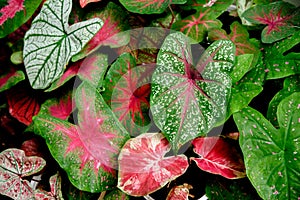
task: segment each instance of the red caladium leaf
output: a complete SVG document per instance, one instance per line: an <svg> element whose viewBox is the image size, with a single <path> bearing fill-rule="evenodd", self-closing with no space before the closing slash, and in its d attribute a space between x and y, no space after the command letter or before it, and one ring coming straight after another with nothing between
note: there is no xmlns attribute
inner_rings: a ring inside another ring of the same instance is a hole
<svg viewBox="0 0 300 200"><path fill-rule="evenodd" d="M45 139L50 151L52 155L63 169L67 172L69 178L72 184L81 190L92 192L100 192L111 188L115 185L117 164L117 157L120 148L129 137L128 133L121 125L110 109L105 103L102 97L93 86L85 82L77 88L75 96L76 104L78 111L78 125L74 125L68 122L46 115L39 115L34 118L34 124L36 133L40 135Z"/></svg>
<svg viewBox="0 0 300 200"><path fill-rule="evenodd" d="M8 71L3 73L2 72L1 68L0 71L0 92L1 92L8 89L16 84L21 81L25 79L25 77L24 73L20 70L15 69L14 67L10 67Z"/></svg>
<svg viewBox="0 0 300 200"><path fill-rule="evenodd" d="M40 109L40 104L36 96L27 89L29 88L20 87L16 87L7 91L6 95L9 107L9 113L15 118L19 121L26 125L27 125L31 124L33 116L37 115Z"/></svg>
<svg viewBox="0 0 300 200"><path fill-rule="evenodd" d="M107 6L102 10L94 12L90 12L86 18L88 19L94 17L102 19L104 23L102 27L80 52L72 58L72 61L76 61L82 58L91 53L97 49L101 46L109 46L113 48L119 47L124 45L129 42L129 32L124 30L126 30L129 28L128 23L128 18L125 12L117 5L110 1Z"/></svg>
<svg viewBox="0 0 300 200"><path fill-rule="evenodd" d="M123 147L119 155L119 164L118 187L120 189L126 193L133 196L143 196L151 193L165 186L168 182L173 180L184 173L188 166L187 156L182 155L163 157L171 150L171 146L165 137L160 133L146 133L134 138L128 140Z"/></svg>
<svg viewBox="0 0 300 200"><path fill-rule="evenodd" d="M88 4L94 2L98 2L102 0L79 0L81 8L82 7L83 8Z"/></svg>
<svg viewBox="0 0 300 200"><path fill-rule="evenodd" d="M167 7L171 4L183 4L187 1L185 0L120 0L120 3L123 4L124 7L131 12L143 14L150 14L159 13L163 13Z"/></svg>
<svg viewBox="0 0 300 200"><path fill-rule="evenodd" d="M233 179L242 178L246 176L244 164L241 156L233 146L220 137L202 137L194 139L192 143L194 147L194 152L201 156L198 158L191 158L191 160L195 161L198 167L203 170L214 174L218 174L226 178Z"/></svg>
<svg viewBox="0 0 300 200"><path fill-rule="evenodd" d="M50 177L50 182L49 180L50 186L50 192L45 191L41 189L37 189L35 192L35 200L63 200L63 198L61 188L61 177L58 173Z"/></svg>
<svg viewBox="0 0 300 200"><path fill-rule="evenodd" d="M24 4L23 6L24 0L8 0L8 5L4 6L6 7L1 8L0 13L1 13L0 20L0 26L9 18L13 18L17 12L24 10Z"/></svg>
<svg viewBox="0 0 300 200"><path fill-rule="evenodd" d="M193 188L191 185L185 183L182 185L176 186L172 188L168 194L167 198L165 199L168 200L189 200L188 197L191 196L193 197L194 196L189 194L189 190Z"/></svg>
<svg viewBox="0 0 300 200"><path fill-rule="evenodd" d="M202 7L199 11L192 15L188 16L188 17L173 24L172 28L181 32L195 40L196 42L200 42L205 38L206 34L210 29L215 28L220 28L222 25L221 21L218 20L216 15L215 14L212 9L208 8L204 8Z"/></svg>
<svg viewBox="0 0 300 200"><path fill-rule="evenodd" d="M137 135L141 133L146 132L149 128L149 124L150 120L147 114L150 106L149 102L150 92L150 81L153 70L153 66L144 65L138 66L135 65L135 61L131 54L127 53L120 56L112 65L107 73L105 80L105 90L103 94L104 99L110 104L113 111L120 121L125 127L131 135Z"/></svg>
<svg viewBox="0 0 300 200"><path fill-rule="evenodd" d="M222 39L226 39L230 40L235 44L236 48L236 55L249 54L257 54L259 51L258 47L253 43L249 40L249 34L246 28L242 26L239 22L236 21L231 24L230 28L231 32L229 35L222 29L214 29L210 31L208 35L209 39L214 41Z"/></svg>
<svg viewBox="0 0 300 200"><path fill-rule="evenodd" d="M258 5L251 8L245 11L242 16L243 17L250 22L256 24L264 24L268 26L263 29L261 36L262 42L267 43L271 43L282 39L290 35L299 30L300 20L300 15L299 8L295 8L292 4L280 1L264 5Z"/></svg>
<svg viewBox="0 0 300 200"><path fill-rule="evenodd" d="M4 195L8 196L14 199L25 200L33 199L34 195L33 190L30 186L30 183L26 180L24 178L32 175L42 170L46 164L45 160L39 157L34 156L30 157L26 157L24 151L17 149L7 149L0 153L0 193Z"/></svg>

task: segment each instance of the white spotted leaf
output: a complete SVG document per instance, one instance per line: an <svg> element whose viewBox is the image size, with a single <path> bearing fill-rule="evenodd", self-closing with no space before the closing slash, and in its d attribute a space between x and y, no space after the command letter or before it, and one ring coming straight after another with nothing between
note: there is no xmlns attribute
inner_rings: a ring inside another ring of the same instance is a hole
<svg viewBox="0 0 300 200"><path fill-rule="evenodd" d="M73 55L77 54L84 46L95 34L99 30L103 23L100 19L95 18L69 26L68 20L72 7L72 0L54 0L50 1L46 1L37 17L33 21L31 27L26 33L24 40L24 48L23 55L26 72L32 87L36 89L43 89L47 87L62 75L65 67Z"/></svg>
<svg viewBox="0 0 300 200"><path fill-rule="evenodd" d="M278 106L277 115L280 128L276 129L262 114L252 108L248 107L239 112L234 114L234 119L240 132L240 138L239 142L244 156L246 171L248 177L260 196L264 199L268 199L272 200L279 199L299 199L300 189L300 171L300 158L299 153L300 147L299 143L300 139L300 92L296 92L281 101Z"/></svg>
<svg viewBox="0 0 300 200"><path fill-rule="evenodd" d="M205 135L219 122L225 119L227 103L230 97L231 89L231 79L229 75L233 67L235 56L235 48L233 43L228 40L220 40L213 43L201 56L197 64L193 66L193 61L189 39L181 33L176 33L168 36L160 49L157 59L157 67L152 77L152 85L151 108L156 125L160 128L172 145L173 149L176 152L182 145L198 136Z"/></svg>

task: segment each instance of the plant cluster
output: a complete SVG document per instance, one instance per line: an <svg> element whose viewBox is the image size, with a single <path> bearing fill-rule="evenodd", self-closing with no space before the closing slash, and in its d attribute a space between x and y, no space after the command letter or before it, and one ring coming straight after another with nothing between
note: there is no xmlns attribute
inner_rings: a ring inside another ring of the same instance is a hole
<svg viewBox="0 0 300 200"><path fill-rule="evenodd" d="M205 194L210 199L300 199L300 76L299 46L300 40L300 12L299 2L291 0L118 0L113 1L97 0L0 0L0 139L1 143L0 166L0 198L25 199L134 199L138 197L174 200L198 199Z"/></svg>

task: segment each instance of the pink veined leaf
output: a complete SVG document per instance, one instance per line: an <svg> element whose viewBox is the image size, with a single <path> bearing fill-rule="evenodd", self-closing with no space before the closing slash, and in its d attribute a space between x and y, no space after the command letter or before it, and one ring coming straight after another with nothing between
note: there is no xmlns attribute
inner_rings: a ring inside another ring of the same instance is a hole
<svg viewBox="0 0 300 200"><path fill-rule="evenodd" d="M1 92L8 89L19 82L20 81L25 79L25 75L24 74L21 70L17 70L13 67L9 67L9 71L2 75L2 71L0 70L1 75L0 76L0 92Z"/></svg>
<svg viewBox="0 0 300 200"><path fill-rule="evenodd" d="M28 90L28 89L21 87L16 87L7 91L6 95L9 107L9 113L15 118L19 121L26 125L27 125L31 124L33 116L37 115L40 109L40 105L37 98L34 94L30 94Z"/></svg>
<svg viewBox="0 0 300 200"><path fill-rule="evenodd" d="M121 150L118 160L119 161L118 188L129 195L136 196L144 196L153 192L163 187L168 183L184 173L189 165L185 155L170 156L166 157L164 156L170 151L171 147L166 138L160 133L146 133L127 141Z"/></svg>
<svg viewBox="0 0 300 200"><path fill-rule="evenodd" d="M102 0L79 0L81 8L82 7L83 8L88 4L94 2L98 2Z"/></svg>
<svg viewBox="0 0 300 200"><path fill-rule="evenodd" d="M168 194L167 198L165 199L168 200L189 200L188 198L189 196L193 197L194 196L189 194L189 190L193 188L191 185L185 183L182 185L176 186L172 188Z"/></svg>
<svg viewBox="0 0 300 200"><path fill-rule="evenodd" d="M45 160L39 157L34 156L30 157L26 157L24 151L17 149L7 149L0 153L0 193L4 195L8 196L13 199L25 200L32 199L34 196L33 190L30 186L29 182L24 178L39 172L43 169L46 164Z"/></svg>
<svg viewBox="0 0 300 200"><path fill-rule="evenodd" d="M0 17L0 26L9 18L13 18L17 12L24 10L24 4L23 6L24 0L8 0L8 5L7 5L0 10L0 12L2 15Z"/></svg>
<svg viewBox="0 0 300 200"><path fill-rule="evenodd" d="M72 107L72 102L71 93L70 93L64 98L62 98L58 100L57 104L52 105L49 107L49 111L51 115L57 118L62 119L64 120L68 118L72 111L73 105Z"/></svg>
<svg viewBox="0 0 300 200"><path fill-rule="evenodd" d="M63 198L61 188L61 177L58 173L50 177L50 182L49 180L50 186L50 192L44 191L46 190L38 189L35 192L35 200L62 200Z"/></svg>
<svg viewBox="0 0 300 200"><path fill-rule="evenodd" d="M189 158L194 161L195 161L198 167L203 170L214 174L218 174L224 177L229 179L233 179L242 178L246 176L244 163L241 156L234 147L227 142L221 137L200 137L202 138L197 138L192 141L194 148L194 152L200 156L199 158Z"/></svg>

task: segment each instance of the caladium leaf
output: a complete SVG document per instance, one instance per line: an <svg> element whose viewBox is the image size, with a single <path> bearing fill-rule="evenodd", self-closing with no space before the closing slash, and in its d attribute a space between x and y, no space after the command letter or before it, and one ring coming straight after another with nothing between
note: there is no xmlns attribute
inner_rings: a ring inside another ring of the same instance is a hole
<svg viewBox="0 0 300 200"><path fill-rule="evenodd" d="M102 0L79 0L81 8L82 7L83 8L88 4L94 2L98 2Z"/></svg>
<svg viewBox="0 0 300 200"><path fill-rule="evenodd" d="M182 155L163 157L169 152L171 147L165 137L160 133L146 133L127 141L121 150L118 160L119 162L118 187L120 189L124 192L132 196L144 196L153 192L165 186L168 182L173 180L184 173L188 166L187 156Z"/></svg>
<svg viewBox="0 0 300 200"><path fill-rule="evenodd" d="M143 14L152 14L163 13L168 6L172 4L183 4L187 1L185 0L120 0L120 2L125 8L131 12Z"/></svg>
<svg viewBox="0 0 300 200"><path fill-rule="evenodd" d="M231 90L231 79L228 74L232 70L235 57L235 48L232 42L228 40L220 40L215 42L204 52L196 66L193 66L193 60L190 47L189 40L186 36L181 33L174 33L167 37L159 52L157 60L158 65L152 77L151 108L156 125L160 128L172 145L175 152L185 143L201 135L205 135L217 123L225 119L227 104L229 99Z"/></svg>
<svg viewBox="0 0 300 200"><path fill-rule="evenodd" d="M237 10L238 16L239 16L243 25L253 26L253 24L248 21L243 17L242 16L242 15L245 11L253 6L254 2L254 0L238 0L237 2L236 0Z"/></svg>
<svg viewBox="0 0 300 200"><path fill-rule="evenodd" d="M215 14L212 9L208 8L204 8L202 7L199 11L194 14L187 17L173 24L172 29L174 29L184 33L184 34L193 39L197 42L201 42L205 37L208 31L209 30L215 28L220 28L222 25L221 21L218 20L216 15Z"/></svg>
<svg viewBox="0 0 300 200"><path fill-rule="evenodd" d="M18 70L14 67L9 67L8 71L7 71L3 73L2 74L2 70L0 70L1 73L0 78L0 92L4 91L10 88L15 85L19 82L25 79L25 75L24 74L21 70Z"/></svg>
<svg viewBox="0 0 300 200"><path fill-rule="evenodd" d="M79 62L72 63L68 68L63 74L60 78L53 82L49 88L44 91L46 92L50 92L57 89L58 88L62 86L72 78L76 76L78 72L82 62L78 61Z"/></svg>
<svg viewBox="0 0 300 200"><path fill-rule="evenodd" d="M74 125L69 123L47 115L39 115L35 117L34 122L36 133L44 137L52 155L63 169L67 172L69 178L72 184L81 190L92 192L100 192L113 187L116 180L117 157L120 148L129 137L129 135L124 128L120 125L118 121L95 88L87 83L84 83L77 89L75 97L78 110L78 125Z"/></svg>
<svg viewBox="0 0 300 200"><path fill-rule="evenodd" d="M42 0L7 0L5 6L0 9L1 16L0 17L0 38L2 38L16 30L30 18L38 8Z"/></svg>
<svg viewBox="0 0 300 200"><path fill-rule="evenodd" d="M189 195L189 189L190 189L194 188L190 185L185 183L185 184L177 186L174 186L170 191L167 196L166 200L190 200L188 199Z"/></svg>
<svg viewBox="0 0 300 200"><path fill-rule="evenodd" d="M228 39L232 41L235 44L236 48L236 55L249 54L257 54L259 51L258 47L253 43L249 40L249 34L246 28L242 26L239 22L235 21L230 26L231 33L229 35L222 29L214 29L210 31L208 35L209 39L213 40L213 41L221 39Z"/></svg>
<svg viewBox="0 0 300 200"><path fill-rule="evenodd" d="M241 156L233 146L228 142L221 137L202 137L194 139L192 143L194 147L194 152L201 156L198 158L189 158L194 161L195 161L198 167L203 170L214 174L218 174L224 177L229 179L233 179L242 178L246 176L244 163Z"/></svg>
<svg viewBox="0 0 300 200"><path fill-rule="evenodd" d="M119 189L115 189L108 193L104 198L104 200L119 200L117 199L124 200L130 200L130 197L126 194L120 190Z"/></svg>
<svg viewBox="0 0 300 200"><path fill-rule="evenodd" d="M285 77L299 73L300 73L300 53L298 52L289 52L290 48L291 49L300 43L300 31L298 31L290 37L288 38L273 44L272 46L268 47L265 48L265 57L264 61L266 65L267 75L266 79L276 79Z"/></svg>
<svg viewBox="0 0 300 200"><path fill-rule="evenodd" d="M200 10L203 8L211 8L217 17L227 9L233 2L233 0L188 0L186 4L182 6L185 9L191 9Z"/></svg>
<svg viewBox="0 0 300 200"><path fill-rule="evenodd" d="M24 151L17 149L6 149L0 153L0 193L9 197L15 199L25 200L34 199L34 194L33 190L30 186L29 181L24 178L32 175L39 172L43 169L46 164L45 160L39 157L34 156L30 157L26 157Z"/></svg>
<svg viewBox="0 0 300 200"><path fill-rule="evenodd" d="M300 21L300 14L299 9L295 8L292 4L280 1L272 3L263 5L257 5L248 9L243 13L242 17L243 17L250 22L256 24L264 24L268 26L263 29L261 36L262 42L267 43L272 43L287 37L291 35L299 29Z"/></svg>
<svg viewBox="0 0 300 200"><path fill-rule="evenodd" d="M137 66L135 64L135 59L128 53L121 55L112 65L106 75L103 96L105 100L109 103L113 111L120 121L131 135L137 135L146 132L149 128L150 120L148 115L150 104L149 105L151 75L153 71L153 66L149 66L145 65Z"/></svg>
<svg viewBox="0 0 300 200"><path fill-rule="evenodd" d="M274 126L274 127L278 127L279 124L278 123L277 115L276 114L279 103L285 98L295 92L300 92L300 75L294 75L296 76L291 76L286 78L284 81L283 87L272 99L269 103L267 115L267 117Z"/></svg>
<svg viewBox="0 0 300 200"><path fill-rule="evenodd" d="M95 35L84 47L81 51L72 58L72 61L76 61L85 57L90 54L96 50L101 46L109 46L115 48L125 45L129 42L130 38L129 31L125 31L129 28L128 21L128 17L126 13L117 5L110 1L105 8L99 11L99 10L93 12L89 12L89 14L85 17L88 19L92 18L97 17L103 20L103 25L99 31Z"/></svg>
<svg viewBox="0 0 300 200"><path fill-rule="evenodd" d="M50 192L45 191L41 189L37 189L35 192L35 200L48 200L46 199L53 200L63 200L63 198L61 188L61 177L58 173L50 177L50 182L49 180L50 186Z"/></svg>
<svg viewBox="0 0 300 200"><path fill-rule="evenodd" d="M68 19L72 6L72 0L54 0L52 1L46 1L37 17L33 20L31 28L26 33L24 40L24 47L23 54L25 67L31 86L36 89L43 89L49 86L49 85L63 74L64 68L72 56L79 52L83 47L94 35L99 30L103 23L100 19L95 18L84 22L80 22L69 26Z"/></svg>
<svg viewBox="0 0 300 200"><path fill-rule="evenodd" d="M233 68L232 73L230 73L231 78L233 83L237 83L249 70L250 72L251 64L253 61L254 54L243 54L236 57L236 63Z"/></svg>
<svg viewBox="0 0 300 200"><path fill-rule="evenodd" d="M300 136L299 128L300 128L299 122L300 116L300 92L296 92L287 97L278 105L277 116L280 129L275 129L269 121L261 114L257 111L249 107L244 109L240 112L234 114L234 120L240 132L240 137L239 142L244 156L247 175L259 194L264 199L298 199L300 194L299 179L300 157L298 152L300 150L298 141Z"/></svg>
<svg viewBox="0 0 300 200"><path fill-rule="evenodd" d="M6 95L9 107L9 113L15 118L19 121L26 125L30 125L32 121L32 117L38 114L38 113L40 109L40 105L39 100L38 101L36 94L35 96L31 90L31 92L25 87L16 87L7 91Z"/></svg>

